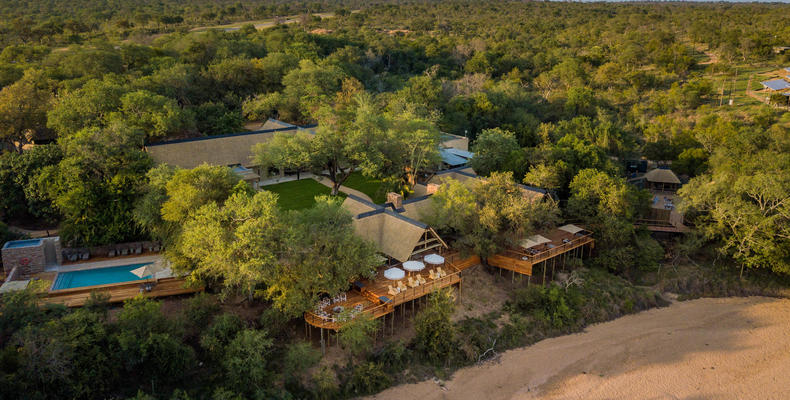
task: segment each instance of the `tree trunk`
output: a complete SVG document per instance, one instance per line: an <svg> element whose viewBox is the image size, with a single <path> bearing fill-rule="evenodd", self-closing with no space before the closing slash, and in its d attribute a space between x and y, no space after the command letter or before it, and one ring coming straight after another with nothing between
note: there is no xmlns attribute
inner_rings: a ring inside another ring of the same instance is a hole
<svg viewBox="0 0 790 400"><path fill-rule="evenodd" d="M339 192L339 189L341 185L338 183L334 183L333 181L333 185L331 191L331 195L333 196L337 196Z"/></svg>

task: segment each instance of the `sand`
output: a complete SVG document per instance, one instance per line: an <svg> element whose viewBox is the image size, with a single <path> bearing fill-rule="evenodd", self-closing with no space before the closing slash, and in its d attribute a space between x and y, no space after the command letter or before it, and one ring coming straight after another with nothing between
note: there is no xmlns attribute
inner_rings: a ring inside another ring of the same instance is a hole
<svg viewBox="0 0 790 400"><path fill-rule="evenodd" d="M648 311L589 327L582 333L544 340L530 347L509 351L501 355L500 362L460 370L442 387L434 380L394 387L371 398L396 400L411 399L427 400L436 399L789 399L790 393L790 300L759 297L744 298L704 299L675 303L668 307Z"/></svg>

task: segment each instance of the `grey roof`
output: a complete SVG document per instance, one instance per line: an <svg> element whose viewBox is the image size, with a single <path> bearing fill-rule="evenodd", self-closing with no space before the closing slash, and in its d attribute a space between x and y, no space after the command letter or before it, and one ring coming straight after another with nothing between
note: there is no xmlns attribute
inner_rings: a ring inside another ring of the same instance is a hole
<svg viewBox="0 0 790 400"><path fill-rule="evenodd" d="M781 90L785 89L790 88L790 83L789 83L783 79L775 79L773 80L765 81L761 82L762 85L772 90Z"/></svg>
<svg viewBox="0 0 790 400"><path fill-rule="evenodd" d="M785 67L784 70L788 72L790 72L790 67Z"/></svg>
<svg viewBox="0 0 790 400"><path fill-rule="evenodd" d="M440 149L440 155L444 163L454 167L463 165L467 163L467 159L452 153L446 149Z"/></svg>

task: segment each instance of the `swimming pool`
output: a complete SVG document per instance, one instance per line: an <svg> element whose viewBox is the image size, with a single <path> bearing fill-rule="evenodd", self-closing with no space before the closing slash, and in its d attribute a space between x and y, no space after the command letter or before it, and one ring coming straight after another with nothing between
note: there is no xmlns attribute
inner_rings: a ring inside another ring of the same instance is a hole
<svg viewBox="0 0 790 400"><path fill-rule="evenodd" d="M31 247L39 245L43 241L40 239L30 239L28 240L22 240L10 241L6 242L3 248L8 249L27 247Z"/></svg>
<svg viewBox="0 0 790 400"><path fill-rule="evenodd" d="M116 283L130 282L148 279L152 276L146 276L141 278L130 271L151 263L141 263L128 265L82 270L58 273L51 290L57 290Z"/></svg>

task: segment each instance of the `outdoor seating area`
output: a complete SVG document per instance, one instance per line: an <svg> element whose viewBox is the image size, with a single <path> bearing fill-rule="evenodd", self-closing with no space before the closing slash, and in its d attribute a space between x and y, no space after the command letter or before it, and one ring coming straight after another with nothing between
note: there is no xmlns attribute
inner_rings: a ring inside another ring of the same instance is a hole
<svg viewBox="0 0 790 400"><path fill-rule="evenodd" d="M554 265L558 256L562 256L563 266L569 254L574 257L583 257L585 248L593 249L594 245L594 240L591 232L575 225L570 224L558 228L546 233L534 235L524 239L520 242L518 247L509 249L499 254L489 257L489 264L496 267L532 277L532 270L534 266L544 263L544 271L546 262L551 260Z"/></svg>
<svg viewBox="0 0 790 400"><path fill-rule="evenodd" d="M414 256L412 260L389 266L384 264L377 270L374 279L361 279L353 282L351 290L334 297L325 297L316 305L313 311L305 314L306 321L313 326L337 331L343 322L361 313L370 313L375 319L392 312L395 306L426 296L436 289L446 287L460 283L460 273L463 268L476 264L480 260L475 256L473 261L462 260L458 265L446 259L441 255L433 253L424 256Z"/></svg>
<svg viewBox="0 0 790 400"><path fill-rule="evenodd" d="M162 246L160 242L154 241L143 241L139 242L126 243L87 248L63 248L62 253L64 262L71 263L88 260L94 258L110 258L128 256L140 255L144 253L157 253L162 250Z"/></svg>

